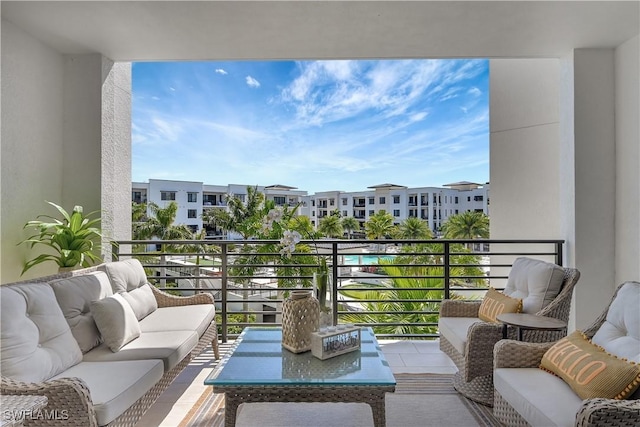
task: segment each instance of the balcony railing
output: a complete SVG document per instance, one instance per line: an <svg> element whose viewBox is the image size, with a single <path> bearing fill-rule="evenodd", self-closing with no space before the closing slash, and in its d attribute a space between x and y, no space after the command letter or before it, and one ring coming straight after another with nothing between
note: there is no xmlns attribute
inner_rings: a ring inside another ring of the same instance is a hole
<svg viewBox="0 0 640 427"><path fill-rule="evenodd" d="M237 336L245 326L255 324L280 325L283 302L292 286L311 286L321 258L327 261L330 280L327 298L335 323L350 323L373 327L378 337L395 338L436 338L439 307L442 300L452 298L480 299L488 286L500 289L504 288L509 270L516 257L523 256L534 257L562 265L564 241L560 240L333 240L303 241L299 244L306 248L306 253L295 252L289 257L281 256L279 242L258 240L118 241L113 250L114 258L138 257L144 265L150 282L164 290L185 295L207 291L215 297L221 339L225 342Z"/></svg>

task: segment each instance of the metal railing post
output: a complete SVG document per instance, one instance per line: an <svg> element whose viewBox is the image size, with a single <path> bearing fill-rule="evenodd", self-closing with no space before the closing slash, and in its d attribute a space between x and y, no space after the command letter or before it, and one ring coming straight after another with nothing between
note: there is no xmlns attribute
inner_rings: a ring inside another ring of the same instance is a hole
<svg viewBox="0 0 640 427"><path fill-rule="evenodd" d="M332 314L333 320L333 324L337 326L338 314L337 287L338 285L338 243L333 242L332 245L332 266L331 295Z"/></svg>
<svg viewBox="0 0 640 427"><path fill-rule="evenodd" d="M443 256L444 270L444 299L450 299L450 242L444 242L444 252Z"/></svg>
<svg viewBox="0 0 640 427"><path fill-rule="evenodd" d="M227 311L227 293L228 276L227 261L228 247L226 242L222 242L221 247L221 270L222 274L221 277L221 317L222 323L221 327L222 331L221 338L223 343L227 343L227 330L228 326Z"/></svg>

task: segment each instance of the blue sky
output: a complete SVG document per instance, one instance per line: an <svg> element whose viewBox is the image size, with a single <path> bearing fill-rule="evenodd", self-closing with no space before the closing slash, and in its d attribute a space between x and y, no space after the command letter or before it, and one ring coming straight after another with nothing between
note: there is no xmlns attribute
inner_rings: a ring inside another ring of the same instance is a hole
<svg viewBox="0 0 640 427"><path fill-rule="evenodd" d="M132 75L132 102L133 180L139 182L155 179L201 181L206 184L289 185L311 193L330 190L363 191L374 184L391 183L410 187L437 186L463 180L481 183L489 181L489 65L487 60L342 60L338 61L259 61L134 63Z"/></svg>

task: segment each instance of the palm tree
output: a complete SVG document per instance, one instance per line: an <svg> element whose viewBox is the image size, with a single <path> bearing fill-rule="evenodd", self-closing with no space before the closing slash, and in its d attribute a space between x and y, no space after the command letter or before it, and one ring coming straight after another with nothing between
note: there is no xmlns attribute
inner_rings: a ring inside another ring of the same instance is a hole
<svg viewBox="0 0 640 427"><path fill-rule="evenodd" d="M402 239L432 239L433 237L432 233L429 227L427 222L416 217L409 217L400 224L399 229L398 237Z"/></svg>
<svg viewBox="0 0 640 427"><path fill-rule="evenodd" d="M451 216L441 227L445 238L452 239L464 239L489 238L489 217L482 212L472 211L468 211Z"/></svg>
<svg viewBox="0 0 640 427"><path fill-rule="evenodd" d="M247 189L246 201L237 195L229 195L227 198L227 210L219 209L210 209L202 215L203 221L211 225L217 226L227 231L232 231L241 235L244 240L257 236L262 225L263 213L264 195L257 190L257 187L252 187L248 186Z"/></svg>
<svg viewBox="0 0 640 427"><path fill-rule="evenodd" d="M349 240L351 236L352 231L361 229L360 228L360 224L358 220L356 218L352 217L343 217L341 220L342 225L343 229L347 231Z"/></svg>
<svg viewBox="0 0 640 427"><path fill-rule="evenodd" d="M387 211L379 211L371 217L365 224L365 231L368 239L381 239L394 234L396 228L393 223L393 217Z"/></svg>
<svg viewBox="0 0 640 427"><path fill-rule="evenodd" d="M341 238L344 232L343 230L343 226L338 216L330 215L322 218L320 221L318 229L319 232L324 235L331 238Z"/></svg>

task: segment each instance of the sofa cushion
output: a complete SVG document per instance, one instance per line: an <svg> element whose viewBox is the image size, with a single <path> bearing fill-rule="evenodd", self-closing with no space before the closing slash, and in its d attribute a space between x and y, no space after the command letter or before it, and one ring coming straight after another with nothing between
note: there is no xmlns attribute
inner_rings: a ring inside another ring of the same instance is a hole
<svg viewBox="0 0 640 427"><path fill-rule="evenodd" d="M111 282L113 293L119 293L134 290L147 283L147 278L143 267L139 260L135 259L129 259L120 261L106 263L100 266L100 269L106 272Z"/></svg>
<svg viewBox="0 0 640 427"><path fill-rule="evenodd" d="M574 427L576 414L580 408L582 401L568 385L561 379L540 369L534 368L499 368L494 371L494 388L531 426L551 426Z"/></svg>
<svg viewBox="0 0 640 427"><path fill-rule="evenodd" d="M88 386L96 414L98 425L103 426L113 421L131 406L160 380L164 374L162 361L157 360L145 360L101 362L82 362L61 373L54 378L78 377L82 379Z"/></svg>
<svg viewBox="0 0 640 427"><path fill-rule="evenodd" d="M519 298L523 300L523 305L522 312L531 314L535 314L554 300L561 290L564 279L564 269L554 264L535 259L523 257L518 257L514 262L508 278L504 294L515 298Z"/></svg>
<svg viewBox="0 0 640 427"><path fill-rule="evenodd" d="M497 323L496 316L503 313L520 313L522 310L522 299L513 298L498 291L493 288L489 288L479 308L478 317L482 320L489 322Z"/></svg>
<svg viewBox="0 0 640 427"><path fill-rule="evenodd" d="M30 382L42 382L80 362L82 358L82 353L57 302L52 288L46 283L32 283L0 287L0 360L2 375L18 380Z"/></svg>
<svg viewBox="0 0 640 427"><path fill-rule="evenodd" d="M196 331L199 337L203 335L215 317L215 306L212 304L201 304L196 305L165 307L161 308L155 311L140 321L140 327L142 332L176 331Z"/></svg>
<svg viewBox="0 0 640 427"><path fill-rule="evenodd" d="M540 367L560 377L583 399L599 398L620 399L627 397L640 385L640 365L620 359L608 353L588 340L581 331L576 331L558 341L543 355Z"/></svg>
<svg viewBox="0 0 640 427"><path fill-rule="evenodd" d="M120 293L132 308L138 320L140 320L156 310L158 306L156 299L150 287L151 285L147 283L136 289L126 292Z"/></svg>
<svg viewBox="0 0 640 427"><path fill-rule="evenodd" d="M116 353L112 352L104 343L84 355L83 361L103 361L157 359L163 360L165 372L172 369L192 351L196 346L198 342L198 338L196 332L192 331L171 331L169 332L146 332L141 334L140 337L124 346Z"/></svg>
<svg viewBox="0 0 640 427"><path fill-rule="evenodd" d="M100 271L53 281L50 284L55 294L56 298L69 325L72 333L84 354L101 343L102 338L90 311L90 305L92 301L99 300L112 295L112 288L106 273Z"/></svg>
<svg viewBox="0 0 640 427"><path fill-rule="evenodd" d="M446 337L447 341L462 355L466 354L467 333L470 327L475 323L480 322L480 318L460 317L440 317L438 325L440 334L442 337Z"/></svg>
<svg viewBox="0 0 640 427"><path fill-rule="evenodd" d="M141 330L137 319L133 310L127 301L119 294L115 294L103 299L91 302L90 308L97 326L106 344L113 352L117 352L126 344L140 336Z"/></svg>
<svg viewBox="0 0 640 427"><path fill-rule="evenodd" d="M603 347L606 351L619 357L640 363L640 282L626 282L618 291L607 312L606 319L592 338L593 343Z"/></svg>

